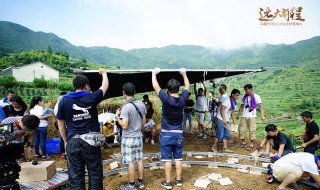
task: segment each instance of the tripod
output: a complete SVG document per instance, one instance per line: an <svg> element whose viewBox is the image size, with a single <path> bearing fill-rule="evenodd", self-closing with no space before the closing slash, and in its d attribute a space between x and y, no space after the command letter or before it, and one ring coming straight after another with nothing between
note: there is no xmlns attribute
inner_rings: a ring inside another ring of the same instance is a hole
<svg viewBox="0 0 320 190"><path fill-rule="evenodd" d="M199 131L199 132L195 137L193 140L194 141L202 135L200 134L203 134L212 138L216 137L216 134L215 136L214 131L216 131L216 125L215 118L212 118L206 125L202 131ZM208 133L209 129L209 127L208 127L211 122L212 124L211 133L212 134ZM202 138L205 140L207 140L207 138Z"/></svg>

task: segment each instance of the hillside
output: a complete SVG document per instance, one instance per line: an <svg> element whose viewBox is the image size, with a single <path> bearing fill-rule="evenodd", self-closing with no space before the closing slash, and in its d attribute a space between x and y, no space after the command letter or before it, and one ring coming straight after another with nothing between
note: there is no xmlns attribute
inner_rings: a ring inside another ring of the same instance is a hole
<svg viewBox="0 0 320 190"><path fill-rule="evenodd" d="M50 44L53 51L69 52L71 58L76 58L80 59L84 58L90 62L99 63L110 66L119 66L122 68L152 68L156 67L165 68L176 68L185 67L190 69L205 68L258 68L263 67L270 68L277 67L275 68L289 67L293 65L308 67L319 68L320 53L320 36L298 42L291 45L282 44L278 45L272 45L268 44L262 45L254 45L250 47L236 49L231 51L217 50L210 48L200 46L186 45L181 46L173 45L160 48L152 48L136 49L125 51L120 49L105 47L91 47L75 46L64 39L62 39L52 33L36 32L17 24L0 20L0 56L8 53L35 50L41 50L45 51Z"/></svg>
<svg viewBox="0 0 320 190"><path fill-rule="evenodd" d="M80 59L84 58L91 62L99 63L110 66L118 66L125 67L128 65L133 65L138 62L136 58L122 50L114 48L102 47L94 47L86 48L88 47L75 46L70 43L64 39L60 38L54 34L50 33L39 32L35 32L27 28L17 24L9 22L4 21L0 21L0 56L9 53L18 53L22 51L41 50L45 52L50 44L53 51L69 52L71 58L76 58Z"/></svg>

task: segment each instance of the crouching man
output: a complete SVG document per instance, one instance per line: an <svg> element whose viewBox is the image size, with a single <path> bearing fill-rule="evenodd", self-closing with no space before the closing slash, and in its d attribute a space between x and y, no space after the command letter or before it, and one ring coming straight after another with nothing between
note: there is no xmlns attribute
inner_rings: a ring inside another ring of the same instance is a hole
<svg viewBox="0 0 320 190"><path fill-rule="evenodd" d="M278 186L277 190L284 190L289 184L294 183L299 180L303 178L312 177L318 186L320 187L320 176L318 170L319 168L320 170L320 163L318 157L318 156L308 153L302 152L298 152L300 153L295 153L289 154L281 158L274 163L273 168L273 175L277 180L281 182L282 183Z"/></svg>
<svg viewBox="0 0 320 190"><path fill-rule="evenodd" d="M295 152L294 148L291 142L287 136L283 133L282 132L277 130L277 127L273 124L268 124L265 128L266 133L267 131L267 135L265 138L257 148L258 153L262 148L265 144L266 146L266 152L260 155L262 157L273 157L273 154L271 153L270 152L270 148L272 145L272 149L276 151L278 151L274 154L281 157L287 155L287 154Z"/></svg>

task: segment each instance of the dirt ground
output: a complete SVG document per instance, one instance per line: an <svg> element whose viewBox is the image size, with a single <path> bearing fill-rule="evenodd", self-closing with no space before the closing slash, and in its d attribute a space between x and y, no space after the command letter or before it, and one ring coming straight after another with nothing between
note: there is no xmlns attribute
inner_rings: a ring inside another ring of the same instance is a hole
<svg viewBox="0 0 320 190"><path fill-rule="evenodd" d="M212 173L218 173L222 174L222 177L229 177L233 183L232 185L222 186L217 182L212 182L207 189L215 189L230 190L234 189L239 190L267 190L276 189L280 182L273 182L272 184L268 184L265 179L265 174L260 175L248 174L244 174L237 171L236 169L221 167L214 169L210 169L206 166L193 165L189 168L183 168L182 176L183 180L183 186L178 188L174 182L173 185L173 189L177 190L179 189L183 190L200 189L193 186L197 178ZM207 140L199 139L193 140L195 136L186 133L185 138L185 142L184 151L193 151L210 152L211 150L212 138L209 136ZM159 183L165 179L164 174L164 170L156 170L150 171L149 168L145 168L144 173L144 179L146 190L165 189ZM104 178L104 189L113 190L119 189L120 185L127 183L128 179L127 175L122 176L118 174ZM237 137L237 134L232 134L231 142L229 148L233 150L235 154L249 155L251 152L243 148L237 148L236 144L240 142ZM159 143L156 139L156 144L151 146L150 142L144 145L143 150L144 153L155 153L160 151ZM55 154L54 158L56 161L56 166L62 168L66 168L66 161ZM103 159L110 159L113 152L110 148L107 148L102 150ZM115 152L120 152L120 146L114 146ZM216 161L227 161L226 157L221 157ZM222 153L222 144L219 144L218 151ZM202 161L214 161L213 158L206 158ZM105 171L110 168L108 164L104 166ZM172 175L172 180L174 177L175 171L173 166ZM302 186L303 189L311 189L307 187ZM257 166L262 167L258 163ZM241 165L243 162L239 161ZM190 160L195 160L194 158Z"/></svg>

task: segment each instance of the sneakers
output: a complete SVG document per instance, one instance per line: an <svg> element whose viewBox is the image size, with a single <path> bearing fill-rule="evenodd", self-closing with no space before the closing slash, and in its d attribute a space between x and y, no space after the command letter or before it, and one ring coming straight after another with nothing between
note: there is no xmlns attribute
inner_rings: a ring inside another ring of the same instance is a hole
<svg viewBox="0 0 320 190"><path fill-rule="evenodd" d="M204 134L202 137L202 139L206 140L207 138L208 137Z"/></svg>
<svg viewBox="0 0 320 190"><path fill-rule="evenodd" d="M42 158L42 155L35 155L36 158Z"/></svg>
<svg viewBox="0 0 320 190"><path fill-rule="evenodd" d="M51 158L48 154L45 155L44 156L43 154L42 159L46 159Z"/></svg>
<svg viewBox="0 0 320 190"><path fill-rule="evenodd" d="M178 187L180 187L184 184L182 184L182 179L178 180L176 179L175 181Z"/></svg>
<svg viewBox="0 0 320 190"><path fill-rule="evenodd" d="M271 175L266 175L265 177L267 182L270 183L272 183L274 181L274 177Z"/></svg>
<svg viewBox="0 0 320 190"><path fill-rule="evenodd" d="M255 146L251 145L249 146L248 146L246 150L251 151L253 151L254 147Z"/></svg>
<svg viewBox="0 0 320 190"><path fill-rule="evenodd" d="M214 146L212 146L212 151L216 153L219 152L217 150L217 146L212 145Z"/></svg>
<svg viewBox="0 0 320 190"><path fill-rule="evenodd" d="M146 138L145 141L145 143L148 143L149 139L150 138Z"/></svg>
<svg viewBox="0 0 320 190"><path fill-rule="evenodd" d="M120 186L120 190L137 190L135 187L135 185L125 184Z"/></svg>
<svg viewBox="0 0 320 190"><path fill-rule="evenodd" d="M155 144L154 140L151 140L151 145L155 145Z"/></svg>
<svg viewBox="0 0 320 190"><path fill-rule="evenodd" d="M247 144L244 144L240 143L236 145L238 149L239 148L247 148Z"/></svg>
<svg viewBox="0 0 320 190"><path fill-rule="evenodd" d="M137 179L135 182L135 186L139 188L140 189L144 189L145 187L144 182L143 181L139 182Z"/></svg>
<svg viewBox="0 0 320 190"><path fill-rule="evenodd" d="M230 153L232 153L235 152L227 148L223 148L223 152Z"/></svg>
<svg viewBox="0 0 320 190"><path fill-rule="evenodd" d="M269 154L263 153L260 155L260 157L265 158L269 158L270 157Z"/></svg>
<svg viewBox="0 0 320 190"><path fill-rule="evenodd" d="M170 182L163 181L159 184L161 184L161 186L165 187L167 189L172 189L172 183Z"/></svg>

